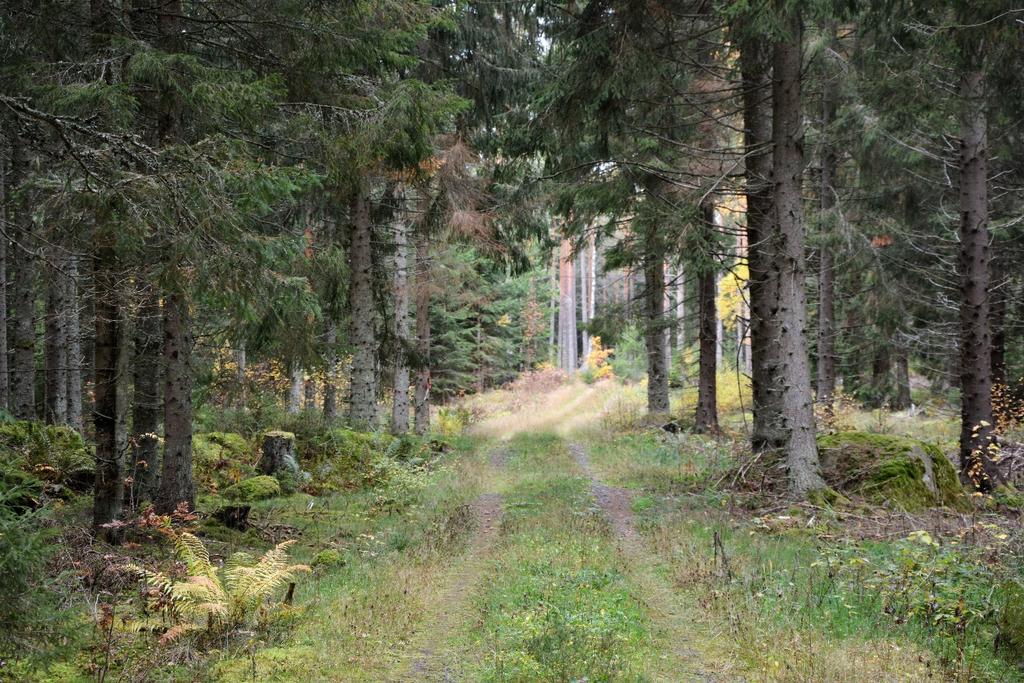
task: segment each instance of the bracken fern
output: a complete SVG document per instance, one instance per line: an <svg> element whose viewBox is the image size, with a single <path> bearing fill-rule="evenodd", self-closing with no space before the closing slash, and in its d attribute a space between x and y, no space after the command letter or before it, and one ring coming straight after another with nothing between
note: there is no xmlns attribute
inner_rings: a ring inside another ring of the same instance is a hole
<svg viewBox="0 0 1024 683"><path fill-rule="evenodd" d="M268 599L281 587L294 582L297 574L310 571L307 565L289 564L288 548L295 541L285 541L267 552L257 560L247 553L236 553L226 561L223 570L217 570L201 540L189 533L182 533L175 540L176 555L186 566L188 577L177 582L162 572L151 571L134 564L125 565L126 570L141 578L149 588L147 595L149 608L162 619L162 626L169 626L160 640L169 642L188 632L204 631L209 635L219 635L250 624L258 617L265 617ZM139 620L128 624L130 628L141 630L154 628L153 620Z"/></svg>

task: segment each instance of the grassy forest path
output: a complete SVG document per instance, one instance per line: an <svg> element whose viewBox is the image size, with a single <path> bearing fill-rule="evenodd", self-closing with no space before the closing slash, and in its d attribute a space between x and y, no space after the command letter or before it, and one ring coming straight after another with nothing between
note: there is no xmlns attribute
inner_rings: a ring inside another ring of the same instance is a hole
<svg viewBox="0 0 1024 683"><path fill-rule="evenodd" d="M491 445L489 487L495 490L481 495L472 507L478 524L467 549L446 578L437 612L424 618L425 629L411 645L397 681L540 680L603 680L722 681L730 679L708 673L712 668L694 639L694 605L673 592L658 558L647 550L633 518L631 490L604 485L591 465L586 446L576 438L578 430L594 424L613 397L595 386L570 385L536 398L534 403L479 423L473 431Z"/></svg>

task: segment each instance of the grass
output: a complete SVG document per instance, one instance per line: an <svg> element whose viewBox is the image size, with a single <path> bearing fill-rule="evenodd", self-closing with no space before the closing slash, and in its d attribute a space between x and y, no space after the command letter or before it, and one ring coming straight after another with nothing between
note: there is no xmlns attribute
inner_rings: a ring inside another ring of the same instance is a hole
<svg viewBox="0 0 1024 683"><path fill-rule="evenodd" d="M479 621L466 637L476 665L464 680L499 681L649 681L651 661L657 659L648 615L623 569L606 521L595 508L587 480L580 477L562 442L549 434L518 438L513 441L514 456L508 465L515 478L505 493L506 512L502 523L500 545L485 575L493 578L474 597Z"/></svg>
<svg viewBox="0 0 1024 683"><path fill-rule="evenodd" d="M993 652L994 629L989 612L965 626L962 635L936 624L944 600L951 619L959 604L977 605L980 612L997 608L999 577L1005 575L969 552L942 559L957 547L908 555L914 544L901 540L856 542L829 511L808 512L805 508L783 509L763 518L723 507L731 502L727 491L713 488L719 472L733 460L731 450L694 436L680 442L652 430L639 433L589 432L592 465L607 482L638 489L632 505L647 544L667 572L677 594L703 608L698 614L700 630L723 633L714 645L727 647L726 658L740 664L751 681L886 681L925 680L1006 681L1024 680L1021 671ZM727 566L716 551L716 534L726 554ZM863 576L851 575L864 560ZM846 558L841 575L836 557ZM912 610L928 613L922 620ZM917 586L922 594L910 595Z"/></svg>
<svg viewBox="0 0 1024 683"><path fill-rule="evenodd" d="M312 578L299 583L295 598L299 613L248 644L226 651L208 661L204 680L229 682L258 680L291 681L329 680L381 681L402 664L401 658L417 633L426 627L425 619L438 609L444 575L457 563L473 526L466 507L484 486L489 469L481 449L474 442L448 457L443 464L427 474L415 504L394 514L379 511L372 490L338 493L316 498L302 494L255 503L251 521L269 532L302 539L292 554L299 561L308 562L327 549L341 560L316 569ZM240 534L221 529L223 553L238 547L252 548L253 533Z"/></svg>

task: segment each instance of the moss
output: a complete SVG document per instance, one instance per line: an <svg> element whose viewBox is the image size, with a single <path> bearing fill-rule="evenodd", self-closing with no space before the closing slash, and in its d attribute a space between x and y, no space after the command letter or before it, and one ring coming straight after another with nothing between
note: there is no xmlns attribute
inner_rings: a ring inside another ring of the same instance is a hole
<svg viewBox="0 0 1024 683"><path fill-rule="evenodd" d="M314 568L322 567L327 568L344 565L346 561L344 555L336 549L332 548L328 548L317 553L309 564Z"/></svg>
<svg viewBox="0 0 1024 683"><path fill-rule="evenodd" d="M846 504L850 502L846 497L831 487L826 487L813 490L808 493L808 502L819 507L834 507Z"/></svg>
<svg viewBox="0 0 1024 683"><path fill-rule="evenodd" d="M302 448L306 468L313 473L313 485L327 491L350 489L374 484L378 473L376 465L382 455L395 446L396 438L385 433L364 432L341 428L329 430L317 436Z"/></svg>
<svg viewBox="0 0 1024 683"><path fill-rule="evenodd" d="M1008 581L1000 587L1000 591L1003 595L1003 604L998 616L998 632L997 646L1007 658L1018 663L1024 663L1024 587L1018 581Z"/></svg>
<svg viewBox="0 0 1024 683"><path fill-rule="evenodd" d="M823 470L828 483L839 490L864 497L874 502L908 510L917 510L938 505L961 509L968 508L969 504L961 486L954 467L937 446L905 437L864 432L841 432L819 437L818 441L821 452Z"/></svg>
<svg viewBox="0 0 1024 683"><path fill-rule="evenodd" d="M212 679L226 683L246 683L253 680L271 680L283 683L310 681L309 672L315 670L316 652L312 647L300 645L265 648L257 651L250 656L226 659L216 663L212 669Z"/></svg>
<svg viewBox="0 0 1024 683"><path fill-rule="evenodd" d="M252 452L251 444L240 434L225 432L196 433L193 437L193 459L196 479L200 487L214 491L228 486L256 472L250 463Z"/></svg>
<svg viewBox="0 0 1024 683"><path fill-rule="evenodd" d="M93 450L86 444L81 434L67 426L48 425L32 421L16 421L0 424L0 458L8 462L19 461L22 468L44 481L62 484L78 489L84 489L91 485L94 466Z"/></svg>
<svg viewBox="0 0 1024 683"><path fill-rule="evenodd" d="M261 475L242 480L226 489L221 494L226 498L233 501L248 503L275 497L281 495L281 489L277 480L273 476Z"/></svg>

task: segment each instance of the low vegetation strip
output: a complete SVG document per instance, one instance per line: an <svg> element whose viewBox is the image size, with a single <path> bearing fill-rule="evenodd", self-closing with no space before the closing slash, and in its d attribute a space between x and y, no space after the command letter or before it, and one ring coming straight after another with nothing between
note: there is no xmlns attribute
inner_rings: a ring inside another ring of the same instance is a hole
<svg viewBox="0 0 1024 683"><path fill-rule="evenodd" d="M429 617L421 639L415 646L416 657L408 669L393 680L397 683L424 683L430 681L449 681L454 672L460 668L459 653L452 651L448 645L449 636L459 628L460 623L465 617L470 591L482 577L485 559L493 547L503 513L502 496L497 493L484 493L470 505L475 528L467 550L449 577L439 604L440 611Z"/></svg>

